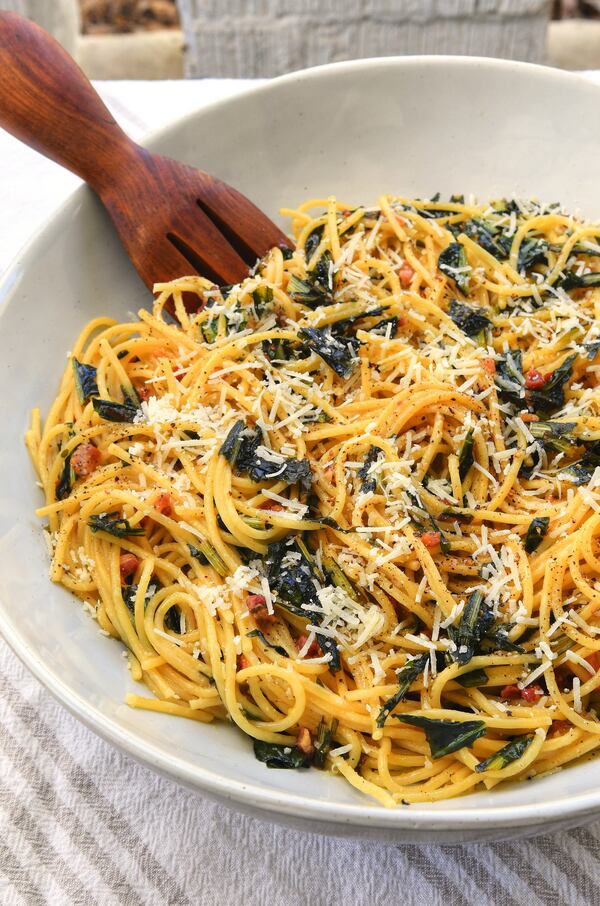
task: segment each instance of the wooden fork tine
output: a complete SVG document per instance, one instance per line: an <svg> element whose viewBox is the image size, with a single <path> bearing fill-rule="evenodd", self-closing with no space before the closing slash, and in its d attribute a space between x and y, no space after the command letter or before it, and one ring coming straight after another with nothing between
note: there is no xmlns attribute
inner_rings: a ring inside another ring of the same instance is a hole
<svg viewBox="0 0 600 906"><path fill-rule="evenodd" d="M194 205L190 210L180 211L173 215L172 225L169 230L168 238L201 274L220 283L237 283L248 275L248 263L244 260L212 221L199 206Z"/></svg>
<svg viewBox="0 0 600 906"><path fill-rule="evenodd" d="M132 262L149 289L152 291L154 283L166 283L182 276L196 275L200 273L166 236L158 239L148 251L148 256L152 258L153 268L151 272L148 268L140 268L132 256Z"/></svg>
<svg viewBox="0 0 600 906"><path fill-rule="evenodd" d="M242 254L247 250L245 257L261 258L274 246L290 247L290 240L268 217L247 198L227 184L213 178L203 181L201 192L198 197L198 203L220 229Z"/></svg>

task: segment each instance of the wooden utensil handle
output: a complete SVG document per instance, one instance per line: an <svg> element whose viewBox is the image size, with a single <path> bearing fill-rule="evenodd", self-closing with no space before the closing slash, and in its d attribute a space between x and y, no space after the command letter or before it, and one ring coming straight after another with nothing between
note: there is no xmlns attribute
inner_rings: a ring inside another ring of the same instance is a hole
<svg viewBox="0 0 600 906"><path fill-rule="evenodd" d="M116 168L135 159L138 148L122 131L82 71L54 38L34 23L15 13L0 11L0 125L28 145L80 176L100 192L109 181Z"/></svg>

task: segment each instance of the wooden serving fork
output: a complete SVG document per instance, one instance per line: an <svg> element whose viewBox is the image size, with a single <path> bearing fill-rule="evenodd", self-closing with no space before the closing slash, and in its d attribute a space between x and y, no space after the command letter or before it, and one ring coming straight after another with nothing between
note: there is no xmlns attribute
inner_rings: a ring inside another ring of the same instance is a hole
<svg viewBox="0 0 600 906"><path fill-rule="evenodd" d="M108 211L132 263L147 286L197 272L220 284L237 283L247 275L249 268L274 245L289 246L289 240L252 202L226 183L206 173L163 156L153 154L136 144L122 131L79 67L52 36L35 24L15 13L0 11L0 125L22 141L81 177L93 188Z"/></svg>

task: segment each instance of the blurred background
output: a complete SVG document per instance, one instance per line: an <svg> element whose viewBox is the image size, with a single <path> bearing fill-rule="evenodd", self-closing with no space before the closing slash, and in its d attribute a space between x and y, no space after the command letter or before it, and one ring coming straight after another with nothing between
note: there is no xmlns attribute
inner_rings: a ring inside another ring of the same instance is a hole
<svg viewBox="0 0 600 906"><path fill-rule="evenodd" d="M424 53L470 54L523 60L571 69L600 69L600 0L387 0L4 0L0 0L0 9L13 9L31 18L52 32L76 59L91 79L166 79L220 77L267 77L326 62L364 57Z"/></svg>

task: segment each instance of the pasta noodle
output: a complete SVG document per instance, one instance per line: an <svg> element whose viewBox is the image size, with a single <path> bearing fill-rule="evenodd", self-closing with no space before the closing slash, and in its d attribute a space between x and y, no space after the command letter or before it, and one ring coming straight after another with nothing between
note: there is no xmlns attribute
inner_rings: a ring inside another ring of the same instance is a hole
<svg viewBox="0 0 600 906"><path fill-rule="evenodd" d="M552 771L599 748L600 582L600 271L600 227L534 201L425 201L385 196L373 208L349 207L332 198L311 200L290 212L295 250L273 249L240 285L220 288L195 275L155 286L155 306L127 324L97 317L80 335L47 418L35 410L26 440L46 501L37 514L47 519L52 579L78 595L105 633L124 642L132 677L145 683L153 697L129 695L129 705L202 721L229 718L254 741L255 756L271 767L328 767L383 805L435 801Z"/></svg>

